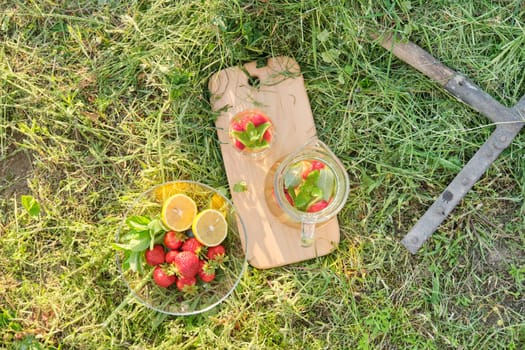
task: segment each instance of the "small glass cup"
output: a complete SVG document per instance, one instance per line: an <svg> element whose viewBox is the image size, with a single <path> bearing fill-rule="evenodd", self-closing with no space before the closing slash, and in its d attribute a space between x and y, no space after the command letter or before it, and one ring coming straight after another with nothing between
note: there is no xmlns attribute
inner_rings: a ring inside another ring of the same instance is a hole
<svg viewBox="0 0 525 350"><path fill-rule="evenodd" d="M301 246L310 247L314 241L315 229L317 224L325 223L336 215L344 206L349 194L349 178L344 167L340 161L323 142L317 139L313 139L296 152L289 155L278 164L273 175L273 189L271 197L265 196L273 199L278 210L273 212L282 220L292 225L299 224L301 228Z"/></svg>
<svg viewBox="0 0 525 350"><path fill-rule="evenodd" d="M230 120L229 129L229 135L232 146L240 153L248 156L254 159L259 159L268 153L275 142L276 137L274 121L268 115L261 111L254 109L250 109L238 113Z"/></svg>

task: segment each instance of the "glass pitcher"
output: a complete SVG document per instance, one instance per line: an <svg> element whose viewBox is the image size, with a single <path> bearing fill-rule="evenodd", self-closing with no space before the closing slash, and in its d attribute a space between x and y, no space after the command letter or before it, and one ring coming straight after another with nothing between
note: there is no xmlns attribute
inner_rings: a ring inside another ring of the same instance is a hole
<svg viewBox="0 0 525 350"><path fill-rule="evenodd" d="M349 177L342 163L324 143L316 138L308 142L297 151L287 156L281 161L275 163L267 179L266 192L266 198L270 209L279 219L287 224L301 227L301 246L306 247L311 246L314 241L316 225L326 222L335 216L345 205L349 192Z"/></svg>

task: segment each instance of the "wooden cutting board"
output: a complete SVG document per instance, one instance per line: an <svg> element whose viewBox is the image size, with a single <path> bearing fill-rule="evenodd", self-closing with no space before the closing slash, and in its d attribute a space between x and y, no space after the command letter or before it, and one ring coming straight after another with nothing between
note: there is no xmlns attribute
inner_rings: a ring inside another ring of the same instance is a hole
<svg viewBox="0 0 525 350"><path fill-rule="evenodd" d="M268 174L273 165L289 154L296 151L310 139L317 136L314 121L300 68L294 59L287 57L276 57L268 60L266 66L258 67L256 62L250 62L241 67L231 67L220 71L213 75L209 83L212 109L220 112L216 124L221 150L233 201L245 225L247 233L247 257L250 264L256 268L265 269L299 262L328 254L336 248L340 239L339 225L336 217L316 229L316 241L311 247L305 248L300 245L300 227L286 224L276 215L264 193L265 181L273 181ZM258 109L266 113L274 122L276 130L276 141L270 152L261 159L255 160L237 152L229 142L228 129L230 119L237 113L248 109ZM234 185L243 181L247 184L247 190L243 192L233 192Z"/></svg>

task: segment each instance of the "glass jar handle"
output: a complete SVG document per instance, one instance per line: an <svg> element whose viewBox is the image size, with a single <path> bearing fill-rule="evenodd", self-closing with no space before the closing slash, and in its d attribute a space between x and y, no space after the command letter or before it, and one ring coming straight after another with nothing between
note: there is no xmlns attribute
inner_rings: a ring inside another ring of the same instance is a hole
<svg viewBox="0 0 525 350"><path fill-rule="evenodd" d="M303 247L307 247L311 246L314 241L315 227L315 223L307 223L303 222L301 225L301 246Z"/></svg>

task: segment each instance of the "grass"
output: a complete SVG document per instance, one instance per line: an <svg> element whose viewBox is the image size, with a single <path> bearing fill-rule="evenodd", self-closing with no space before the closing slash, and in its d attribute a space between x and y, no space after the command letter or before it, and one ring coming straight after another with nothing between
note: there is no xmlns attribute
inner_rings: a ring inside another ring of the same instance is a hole
<svg viewBox="0 0 525 350"><path fill-rule="evenodd" d="M522 132L501 155L416 256L409 254L398 242L494 129L487 119L455 100L437 85L369 40L370 33L392 30L418 44L453 69L463 73L506 106L513 106L525 92L524 7L521 1L374 1L129 1L14 1L0 3L0 338L7 349L225 349L522 349L525 345L525 140ZM294 56L301 67L320 139L327 143L342 160L352 180L350 199L339 216L342 242L332 255L268 271L249 268L236 291L223 305L206 314L184 318L168 317L149 310L130 298L118 274L111 245L124 207L122 198L168 179L192 179L220 188L227 185L207 90L208 79L218 70L245 62L280 55ZM42 209L34 218L22 206L21 195L33 196Z"/></svg>

